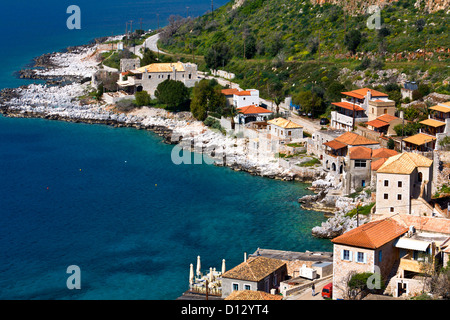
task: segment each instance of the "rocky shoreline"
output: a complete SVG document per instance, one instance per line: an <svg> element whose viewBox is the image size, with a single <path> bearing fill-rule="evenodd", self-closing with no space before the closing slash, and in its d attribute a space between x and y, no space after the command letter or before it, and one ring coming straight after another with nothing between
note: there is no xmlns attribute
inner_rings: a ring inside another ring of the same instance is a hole
<svg viewBox="0 0 450 320"><path fill-rule="evenodd" d="M317 192L315 196L307 196L299 200L303 209L325 212L331 215L337 210L336 199L328 199L328 184L322 185L325 178L324 172L317 170L292 171L281 167L277 160L255 157L249 154L245 139L241 139L225 136L208 128L201 122L194 119L190 113L171 113L165 110L144 107L128 113L118 113L110 106L96 102L83 104L81 97L94 89L89 85L93 73L98 70L98 63L95 57L96 45L88 45L72 48L64 53L60 52L43 55L35 59L34 69L25 69L18 72L22 78L45 80L47 84L32 84L12 89L4 89L0 91L0 114L6 117L23 118L37 118L78 123L98 124L116 127L125 127L151 131L161 137L166 144L177 145L184 150L203 153L209 149L207 155L214 160L213 165L227 167L235 171L242 171L257 176L286 181L296 181L306 183L312 183ZM314 236L324 238L336 234L337 227L323 225L312 230ZM218 149L222 154L215 154ZM326 203L327 198L330 203Z"/></svg>

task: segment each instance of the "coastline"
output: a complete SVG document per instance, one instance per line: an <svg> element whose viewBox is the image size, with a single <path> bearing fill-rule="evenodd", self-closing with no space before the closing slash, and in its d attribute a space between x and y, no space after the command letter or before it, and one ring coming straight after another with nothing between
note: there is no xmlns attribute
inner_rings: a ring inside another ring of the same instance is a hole
<svg viewBox="0 0 450 320"><path fill-rule="evenodd" d="M8 88L0 91L0 114L7 117L38 118L88 124L102 124L117 127L130 127L142 130L149 130L162 137L165 143L179 146L185 150L205 152L204 150L223 150L222 157L214 156L214 153L207 155L214 160L215 165L228 167L236 171L243 171L253 175L288 181L298 181L306 183L310 183L322 177L320 170L299 172L281 167L276 159L268 159L249 155L245 139L226 136L212 130L199 121L193 118L189 112L172 113L162 109L143 107L125 114L115 112L111 106L104 103L92 103L84 104L79 98L91 90L90 83L93 74L100 69L96 56L99 45L92 44L67 48L66 52L57 52L44 54L34 59L35 64L32 69L19 70L20 78L40 80L45 80L46 84L32 84L15 88Z"/></svg>
<svg viewBox="0 0 450 320"><path fill-rule="evenodd" d="M93 89L90 85L91 76L100 68L96 58L98 44L73 47L68 51L42 55L34 59L39 68L19 72L27 78L46 80L46 84L32 84L12 89L4 89L0 91L0 116L20 118L38 118L78 123L109 125L117 128L124 127L152 131L163 139L164 143L180 147L181 149L203 154L212 159L214 165L226 167L235 171L241 171L258 176L285 181L296 181L312 185L309 189L318 194L297 199L303 209L324 213L329 220L312 229L312 235L318 238L332 238L356 226L356 218L345 217L345 213L356 207L356 200L332 193L340 187L334 185L321 168L298 168L294 171L290 168L283 168L278 159L258 156L249 152L248 139L228 136L209 128L194 118L190 112L173 113L163 109L144 107L125 113L115 112L113 106L97 102L84 104L80 98ZM364 203L368 199L358 199Z"/></svg>

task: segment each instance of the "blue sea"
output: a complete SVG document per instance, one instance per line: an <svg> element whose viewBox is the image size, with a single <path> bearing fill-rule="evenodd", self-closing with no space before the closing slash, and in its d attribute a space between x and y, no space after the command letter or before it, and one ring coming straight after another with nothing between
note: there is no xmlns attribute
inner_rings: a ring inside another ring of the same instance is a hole
<svg viewBox="0 0 450 320"><path fill-rule="evenodd" d="M174 165L170 156L172 147L163 143L159 137L149 131L35 119L15 119L0 117L0 299L133 299L174 300L188 288L189 266L200 255L203 268L215 267L219 269L224 258L229 269L243 261L244 252L253 253L258 247L294 251L314 250L331 251L331 242L311 237L311 228L325 220L322 213L302 210L296 199L310 193L302 183L276 181L210 165ZM171 14L185 15L189 6L189 15L198 16L210 10L211 1L125 1L109 0L68 2L52 0L43 2L19 1L3 4L0 18L2 46L0 61L4 62L0 71L0 88L16 87L30 82L14 78L14 72L26 66L34 56L85 43L98 36L124 33L126 21L142 19L144 29L154 29L157 25L156 13L160 13L160 25L164 25ZM67 30L66 25L66 7L76 3L81 9L81 30ZM81 272L81 289L69 290L66 285L68 277L67 266L77 265ZM214 5L222 5L227 2L215 0Z"/></svg>

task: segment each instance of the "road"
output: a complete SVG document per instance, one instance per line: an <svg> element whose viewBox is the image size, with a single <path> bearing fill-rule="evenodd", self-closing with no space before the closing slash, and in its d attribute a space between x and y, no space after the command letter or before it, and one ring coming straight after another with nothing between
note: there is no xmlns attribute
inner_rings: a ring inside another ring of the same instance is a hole
<svg viewBox="0 0 450 320"><path fill-rule="evenodd" d="M288 299L285 300L324 300L324 299L321 294L321 292L324 286L329 283L333 280L329 278L324 280L320 281L315 284L315 294L316 295L312 296L312 291L310 287L298 293L292 295L286 298Z"/></svg>

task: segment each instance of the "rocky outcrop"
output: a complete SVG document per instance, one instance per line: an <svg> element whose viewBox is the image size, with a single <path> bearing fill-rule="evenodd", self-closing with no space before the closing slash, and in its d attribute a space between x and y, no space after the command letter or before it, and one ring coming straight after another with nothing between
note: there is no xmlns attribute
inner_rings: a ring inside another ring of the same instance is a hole
<svg viewBox="0 0 450 320"><path fill-rule="evenodd" d="M375 5L383 9L386 6L398 1L399 0L311 0L312 3L321 5L324 4L333 4L338 5L343 7L345 11L349 12L351 14L367 14L369 7ZM448 10L450 5L450 0L415 0L414 6L417 8L422 8L428 12L435 12L441 10Z"/></svg>

